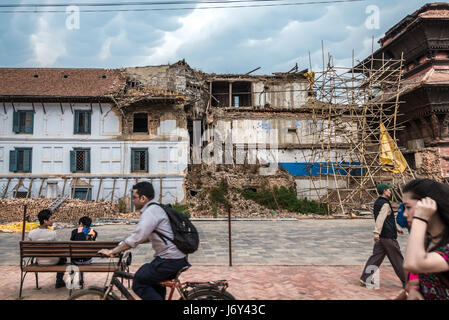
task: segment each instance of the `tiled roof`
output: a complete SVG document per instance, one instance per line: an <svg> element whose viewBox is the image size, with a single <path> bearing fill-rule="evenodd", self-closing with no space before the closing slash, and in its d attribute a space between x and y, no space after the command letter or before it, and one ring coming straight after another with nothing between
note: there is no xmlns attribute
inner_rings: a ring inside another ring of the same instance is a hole
<svg viewBox="0 0 449 320"><path fill-rule="evenodd" d="M445 66L438 68L432 67L425 70L419 73L412 77L408 78L402 82L403 91L402 94L404 94L424 85L449 85L449 69Z"/></svg>
<svg viewBox="0 0 449 320"><path fill-rule="evenodd" d="M95 69L55 68L0 68L0 96L34 96L57 97L99 97L116 93L123 89L126 83L126 78L120 70Z"/></svg>
<svg viewBox="0 0 449 320"><path fill-rule="evenodd" d="M415 24L423 19L427 19L436 18L445 19L449 18L449 3L441 2L437 2L433 3L428 3L424 5L419 9L412 14L408 15L395 25L386 32L384 37L377 41L383 46L387 44L400 35L404 33L409 29Z"/></svg>

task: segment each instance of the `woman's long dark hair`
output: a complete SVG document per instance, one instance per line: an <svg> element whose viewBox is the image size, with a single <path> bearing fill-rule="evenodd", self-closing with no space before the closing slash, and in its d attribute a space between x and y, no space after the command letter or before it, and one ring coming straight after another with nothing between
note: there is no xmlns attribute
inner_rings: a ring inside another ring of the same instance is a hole
<svg viewBox="0 0 449 320"><path fill-rule="evenodd" d="M437 213L441 219L444 225L444 228L441 240L437 244L434 249L444 246L449 242L449 185L438 182L434 180L428 179L415 179L406 184L402 189L403 193L410 193L415 200L420 200L426 197L429 197L436 201L437 205Z"/></svg>

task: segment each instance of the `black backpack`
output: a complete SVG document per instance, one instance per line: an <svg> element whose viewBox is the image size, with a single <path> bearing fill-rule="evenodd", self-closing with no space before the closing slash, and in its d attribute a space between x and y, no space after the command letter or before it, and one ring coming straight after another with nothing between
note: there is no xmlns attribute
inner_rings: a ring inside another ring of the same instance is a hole
<svg viewBox="0 0 449 320"><path fill-rule="evenodd" d="M166 213L169 219L172 230L173 231L174 239L171 239L168 237L155 230L154 232L166 243L166 239L171 240L182 253L189 254L194 252L198 249L199 243L199 236L198 232L195 227L190 220L186 215L174 209L169 205L164 205L157 203L151 203L150 205L156 204L162 208Z"/></svg>

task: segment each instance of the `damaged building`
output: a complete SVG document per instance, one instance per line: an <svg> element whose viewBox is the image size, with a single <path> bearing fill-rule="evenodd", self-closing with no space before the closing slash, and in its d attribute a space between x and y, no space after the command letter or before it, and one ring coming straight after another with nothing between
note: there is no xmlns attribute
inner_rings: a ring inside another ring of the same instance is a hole
<svg viewBox="0 0 449 320"><path fill-rule="evenodd" d="M449 177L449 67L449 3L431 3L425 5L399 22L385 33L384 37L379 40L381 47L372 54L379 65L382 60L395 59L403 59L402 66L402 79L399 111L397 121L403 128L397 134L398 142L409 165L420 176L443 180ZM362 63L369 64L369 57Z"/></svg>
<svg viewBox="0 0 449 320"><path fill-rule="evenodd" d="M284 173L287 187L296 187L299 197L315 198L310 189L308 176L321 174L310 169L310 162L321 163L329 160L311 157L313 146L320 144L326 132L338 130L357 131L349 120L343 128L324 116L325 105L316 102L308 70L262 75L238 74L209 74L194 70L184 60L169 65L137 67L110 70L96 69L0 68L0 97L2 109L0 120L0 192L2 197L41 197L54 198L60 196L97 201L108 200L113 201L126 200L128 204L131 186L141 180L151 181L155 187L157 199L165 203L183 202L190 189L201 188L186 183L186 177L195 172L196 164L203 164L212 158L215 165L253 166L257 175L275 176ZM242 176L240 186L253 185L255 180ZM336 138L334 154L338 154L344 143ZM318 196L330 189L333 182L323 187ZM221 149L217 150L208 146L216 146L219 141Z"/></svg>
<svg viewBox="0 0 449 320"><path fill-rule="evenodd" d="M318 199L332 189L346 186L348 180L344 179L328 181L325 176L333 169L323 169L323 164L349 162L355 161L346 155L349 145L343 136L339 136L338 132L352 135L357 139L357 126L348 115L347 119L329 119L328 104L317 101L313 89L313 73L306 70L298 71L296 67L295 71L266 75L252 76L248 74L202 74L210 93L207 111L207 124L215 129L215 134L224 146L217 160L220 164L247 165L255 165L258 170L256 174L264 176L269 180L271 175L279 175L281 171L292 176L284 182L286 187L295 187L298 198ZM329 152L315 152L328 140L333 149ZM323 177L314 179L323 181L319 185L312 186L311 176ZM257 188L258 183L251 184L251 178L245 183L253 188ZM287 181L294 181L293 185Z"/></svg>
<svg viewBox="0 0 449 320"><path fill-rule="evenodd" d="M0 97L2 109L0 120L0 194L3 198L14 197L42 197L55 198L59 196L98 201L123 199L129 202L130 189L136 182L145 180L153 182L157 199L166 204L184 200L184 184L189 152L188 121L202 116L197 97L191 91L199 92L196 88L198 81L191 77L190 68L181 60L175 65L110 70L100 69L0 68Z"/></svg>

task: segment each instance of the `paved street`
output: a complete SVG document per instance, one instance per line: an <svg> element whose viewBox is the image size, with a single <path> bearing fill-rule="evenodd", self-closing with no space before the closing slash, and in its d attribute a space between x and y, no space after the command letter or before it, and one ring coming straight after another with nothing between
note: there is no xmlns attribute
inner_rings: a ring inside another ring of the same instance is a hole
<svg viewBox="0 0 449 320"><path fill-rule="evenodd" d="M228 267L228 225L226 221L195 221L201 240L200 249L188 258L193 266L184 276L190 280L200 280L227 279L231 281L230 292L240 299L385 299L400 290L400 283L386 258L380 270L381 286L380 290L369 290L358 285L358 280L364 264L372 251L373 241L372 236L373 220L356 219L354 220L309 220L287 221L232 221L232 267ZM4 288L0 294L0 299L16 299L20 275L19 262L19 246L20 234L0 233L0 285ZM66 289L53 290L55 274L39 274L42 290L34 290L34 275L30 274L25 281L24 294L26 299L65 299ZM134 229L135 225L107 225L95 227L99 234L98 240L122 240ZM133 250L133 270L146 261L150 261L152 254L151 245L145 244ZM104 284L107 274L87 274L88 284ZM61 240L68 239L71 229L62 229L57 231ZM407 236L398 236L403 253L406 246Z"/></svg>

